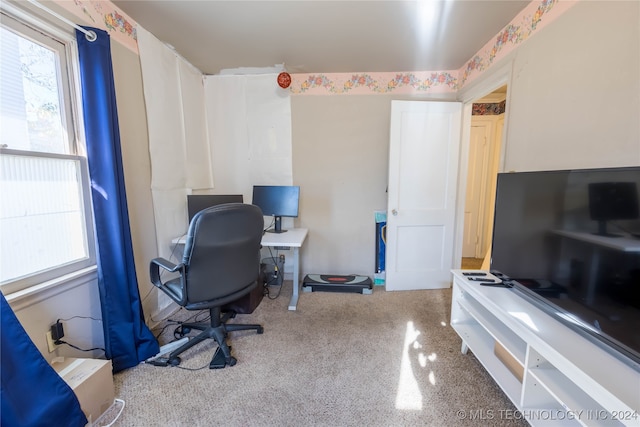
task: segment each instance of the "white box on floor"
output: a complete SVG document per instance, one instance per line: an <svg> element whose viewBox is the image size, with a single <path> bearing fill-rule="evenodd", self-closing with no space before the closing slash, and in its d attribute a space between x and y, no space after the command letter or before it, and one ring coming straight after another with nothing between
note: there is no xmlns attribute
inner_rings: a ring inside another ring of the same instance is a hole
<svg viewBox="0 0 640 427"><path fill-rule="evenodd" d="M112 365L110 360L91 359L79 358L64 358L60 357L52 360L51 364L61 377L72 389L80 402L81 408L88 420L90 424L98 419L102 413L106 411L114 403L115 393L112 371Z"/></svg>

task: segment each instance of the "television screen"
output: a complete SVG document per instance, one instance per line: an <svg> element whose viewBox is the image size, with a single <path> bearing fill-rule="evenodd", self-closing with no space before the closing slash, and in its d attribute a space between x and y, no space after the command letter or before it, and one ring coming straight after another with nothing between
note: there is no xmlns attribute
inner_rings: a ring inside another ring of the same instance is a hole
<svg viewBox="0 0 640 427"><path fill-rule="evenodd" d="M592 220L599 221L598 234L605 236L615 237L620 235L607 232L607 221L626 219L635 219L639 217L638 206L638 189L635 181L629 182L598 182L589 184L589 201L590 215Z"/></svg>
<svg viewBox="0 0 640 427"><path fill-rule="evenodd" d="M187 204L189 223L197 213L209 207L227 203L243 203L243 197L242 193L237 195L187 195Z"/></svg>
<svg viewBox="0 0 640 427"><path fill-rule="evenodd" d="M491 270L501 273L514 280L514 289L528 296L559 319L578 331L637 363L640 363L640 219L638 207L638 191L640 187L640 167L602 169L505 173L498 175L491 260Z"/></svg>
<svg viewBox="0 0 640 427"><path fill-rule="evenodd" d="M267 231L278 233L284 232L281 226L281 217L298 217L300 186L271 186L255 185L253 189L252 204L258 206L262 211L264 216L273 216L275 223L274 228Z"/></svg>

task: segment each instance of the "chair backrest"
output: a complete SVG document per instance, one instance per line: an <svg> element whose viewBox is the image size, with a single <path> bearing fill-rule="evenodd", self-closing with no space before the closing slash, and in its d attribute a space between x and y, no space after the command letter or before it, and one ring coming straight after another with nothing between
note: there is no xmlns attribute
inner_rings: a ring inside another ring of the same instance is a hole
<svg viewBox="0 0 640 427"><path fill-rule="evenodd" d="M211 302L222 304L232 301L253 288L246 289L258 279L260 264L260 255L261 241L264 230L264 220L261 210L253 205L238 203L230 203L207 208L194 216L188 230L183 257L183 263L186 267L184 287L187 305Z"/></svg>

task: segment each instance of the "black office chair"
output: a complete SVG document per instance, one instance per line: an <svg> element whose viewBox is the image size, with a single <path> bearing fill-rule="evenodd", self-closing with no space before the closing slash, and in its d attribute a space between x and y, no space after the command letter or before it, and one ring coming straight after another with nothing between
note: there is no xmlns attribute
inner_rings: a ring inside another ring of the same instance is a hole
<svg viewBox="0 0 640 427"><path fill-rule="evenodd" d="M226 341L228 332L255 329L259 335L263 333L263 326L255 324L225 324L228 319L236 315L232 312L222 313L223 306L248 294L257 286L260 266L260 252L264 223L261 210L253 205L238 203L229 203L208 208L195 215L190 224L185 245L182 262L176 265L163 258L155 258L150 263L150 275L152 283L163 291L177 303L188 310L210 309L210 322L182 324L180 334L187 335L192 328L203 331L167 356L153 360L152 364L165 366L169 365L176 366L182 360L177 356L197 344L208 338L213 338L219 345L210 363L211 369L235 365L237 360L231 356L231 350ZM163 282L160 276L160 267L169 272L181 275Z"/></svg>

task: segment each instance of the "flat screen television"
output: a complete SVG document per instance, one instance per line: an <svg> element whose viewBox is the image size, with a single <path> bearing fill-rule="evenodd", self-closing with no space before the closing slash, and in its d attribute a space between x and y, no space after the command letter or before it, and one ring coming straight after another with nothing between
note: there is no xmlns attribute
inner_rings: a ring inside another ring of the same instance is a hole
<svg viewBox="0 0 640 427"><path fill-rule="evenodd" d="M491 259L491 271L512 280L514 286L510 291L519 292L559 320L633 365L640 368L640 218L638 204L640 185L640 167L505 173L498 174Z"/></svg>
<svg viewBox="0 0 640 427"><path fill-rule="evenodd" d="M607 222L616 220L637 219L639 215L638 198L638 190L636 182L598 182L589 184L589 206L591 219L598 221L598 230L596 234L609 237L618 237L622 235L607 231Z"/></svg>
<svg viewBox="0 0 640 427"><path fill-rule="evenodd" d="M190 223L194 216L200 211L213 206L229 203L243 203L243 194L235 194L233 195L187 195L187 206L189 222Z"/></svg>
<svg viewBox="0 0 640 427"><path fill-rule="evenodd" d="M253 187L252 204L258 206L262 211L264 216L274 216L274 227L266 230L269 232L278 233L287 232L282 227L282 217L298 217L300 188L299 186L278 186L256 185Z"/></svg>

